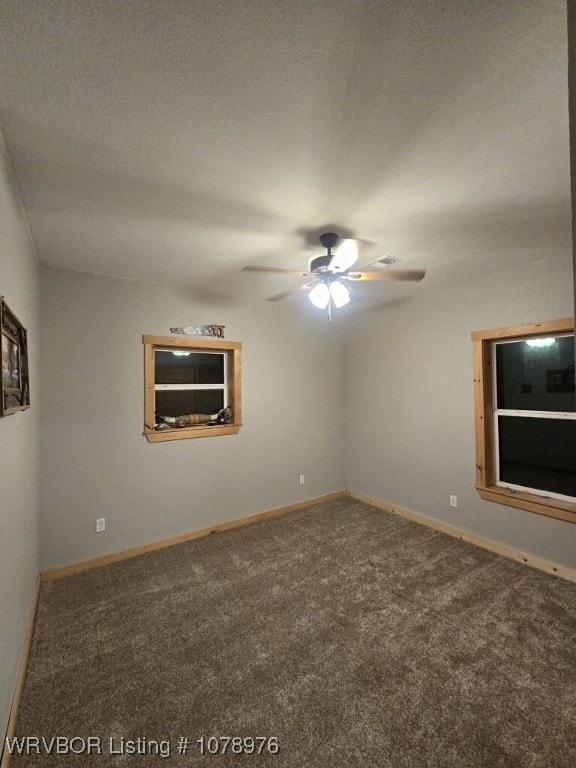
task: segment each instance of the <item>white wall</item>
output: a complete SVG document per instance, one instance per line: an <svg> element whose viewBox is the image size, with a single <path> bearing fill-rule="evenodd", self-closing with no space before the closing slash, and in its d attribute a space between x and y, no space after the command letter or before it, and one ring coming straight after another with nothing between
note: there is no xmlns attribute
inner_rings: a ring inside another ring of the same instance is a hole
<svg viewBox="0 0 576 768"><path fill-rule="evenodd" d="M18 666L38 568L38 508L37 497L39 396L38 333L38 271L36 257L6 156L3 141L0 134L0 293L28 331L30 359L31 395L31 409L1 418L0 423L0 735L4 734L8 719Z"/></svg>
<svg viewBox="0 0 576 768"><path fill-rule="evenodd" d="M290 305L272 305L262 302L237 306L204 304L194 296L163 287L42 267L41 280L43 403L41 431L42 512L41 516L42 568L59 566L335 491L343 488L343 351L338 327L300 313ZM169 335L169 327L199 323L224 323L226 338L243 342L243 427L238 435L149 444L143 436L143 334ZM107 532L95 534L94 519L106 516ZM306 474L306 485L299 486L299 474Z"/></svg>
<svg viewBox="0 0 576 768"><path fill-rule="evenodd" d="M361 315L349 330L346 342L346 402L348 407L346 426L346 483L347 487L568 566L576 567L576 525L481 500L475 489L475 458L471 331L571 316L574 308L571 257L548 260L427 291L423 282L421 293L415 298ZM449 507L449 494L458 495L458 509Z"/></svg>
<svg viewBox="0 0 576 768"><path fill-rule="evenodd" d="M63 565L347 487L408 508L568 566L576 567L576 526L481 500L475 489L474 426L471 331L571 315L573 307L571 259L558 258L428 291L413 299L328 325L290 305L207 305L191 295L162 287L48 268L41 269L43 411L41 442L42 514L41 519L42 569ZM149 444L141 434L143 404L142 333L167 335L169 326L214 322L226 324L226 337L244 342L243 400L244 426L237 436ZM94 520L106 516L107 532L95 535ZM344 362L339 330L348 327ZM458 509L448 507L448 494L458 495ZM300 473L306 473L306 486L297 485Z"/></svg>

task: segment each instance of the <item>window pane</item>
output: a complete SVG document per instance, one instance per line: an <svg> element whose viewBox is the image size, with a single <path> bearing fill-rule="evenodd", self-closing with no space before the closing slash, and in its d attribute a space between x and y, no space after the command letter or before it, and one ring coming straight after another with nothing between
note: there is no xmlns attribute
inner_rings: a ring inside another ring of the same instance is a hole
<svg viewBox="0 0 576 768"><path fill-rule="evenodd" d="M170 390L156 392L156 416L170 416L174 417L193 413L214 414L224 407L224 390L201 390L183 391Z"/></svg>
<svg viewBox="0 0 576 768"><path fill-rule="evenodd" d="M500 481L536 489L576 497L576 420L504 416L498 417L500 462Z"/></svg>
<svg viewBox="0 0 576 768"><path fill-rule="evenodd" d="M224 380L224 353L208 354L191 352L186 354L184 350L167 351L157 350L155 354L155 384L222 384Z"/></svg>
<svg viewBox="0 0 576 768"><path fill-rule="evenodd" d="M574 412L576 408L574 369L574 336L565 336L545 341L538 339L524 340L516 342L496 344L497 390L498 409L514 409L563 412ZM548 345L540 346L531 346L529 342Z"/></svg>

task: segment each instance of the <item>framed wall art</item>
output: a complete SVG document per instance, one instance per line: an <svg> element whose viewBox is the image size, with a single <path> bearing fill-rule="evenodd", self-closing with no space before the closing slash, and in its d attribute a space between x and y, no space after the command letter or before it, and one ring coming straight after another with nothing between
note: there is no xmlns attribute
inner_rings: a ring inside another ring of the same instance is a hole
<svg viewBox="0 0 576 768"><path fill-rule="evenodd" d="M5 416L30 407L30 395L28 367L27 334L26 330L5 302L4 297L0 297L1 362L2 374L0 382L0 417Z"/></svg>

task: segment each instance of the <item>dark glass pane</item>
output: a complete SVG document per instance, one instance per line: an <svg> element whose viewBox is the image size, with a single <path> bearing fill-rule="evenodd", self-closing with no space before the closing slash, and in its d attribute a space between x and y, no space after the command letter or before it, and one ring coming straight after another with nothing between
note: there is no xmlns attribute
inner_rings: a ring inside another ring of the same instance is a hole
<svg viewBox="0 0 576 768"><path fill-rule="evenodd" d="M224 380L224 357L222 353L216 354L204 353L176 354L172 351L155 351L155 384L222 384ZM176 353L181 351L176 349Z"/></svg>
<svg viewBox="0 0 576 768"><path fill-rule="evenodd" d="M499 416L498 419L499 427L500 475L501 481L536 489L576 497L576 420L503 416Z"/></svg>
<svg viewBox="0 0 576 768"><path fill-rule="evenodd" d="M174 390L156 391L156 415L161 416L170 416L174 417L193 413L214 414L224 407L224 390L194 390L190 391Z"/></svg>
<svg viewBox="0 0 576 768"><path fill-rule="evenodd" d="M574 336L557 337L547 346L533 346L527 341L496 344L497 384L497 407L503 409L574 412L576 408L574 368ZM528 341L541 343L541 338Z"/></svg>

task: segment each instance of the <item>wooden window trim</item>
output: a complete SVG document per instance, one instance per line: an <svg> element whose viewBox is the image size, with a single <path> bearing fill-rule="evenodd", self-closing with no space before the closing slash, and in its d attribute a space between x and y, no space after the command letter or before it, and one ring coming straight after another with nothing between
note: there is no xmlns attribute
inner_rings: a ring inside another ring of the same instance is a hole
<svg viewBox="0 0 576 768"><path fill-rule="evenodd" d="M472 332L473 351L476 459L476 487L482 499L571 522L576 523L576 504L562 500L530 493L510 490L495 484L495 460L493 414L494 403L492 359L492 347L494 342L503 339L520 339L531 336L535 337L574 332L574 318L564 318L548 322L536 323Z"/></svg>
<svg viewBox="0 0 576 768"><path fill-rule="evenodd" d="M241 413L241 359L242 343L218 338L159 336L144 335L142 339L144 346L144 377L145 381L144 402L144 434L149 442L157 442L237 434L242 426ZM154 352L156 348L165 348L172 347L180 349L212 350L227 354L228 376L228 401L232 408L233 423L211 426L201 425L158 431L154 430L155 410L155 397Z"/></svg>

